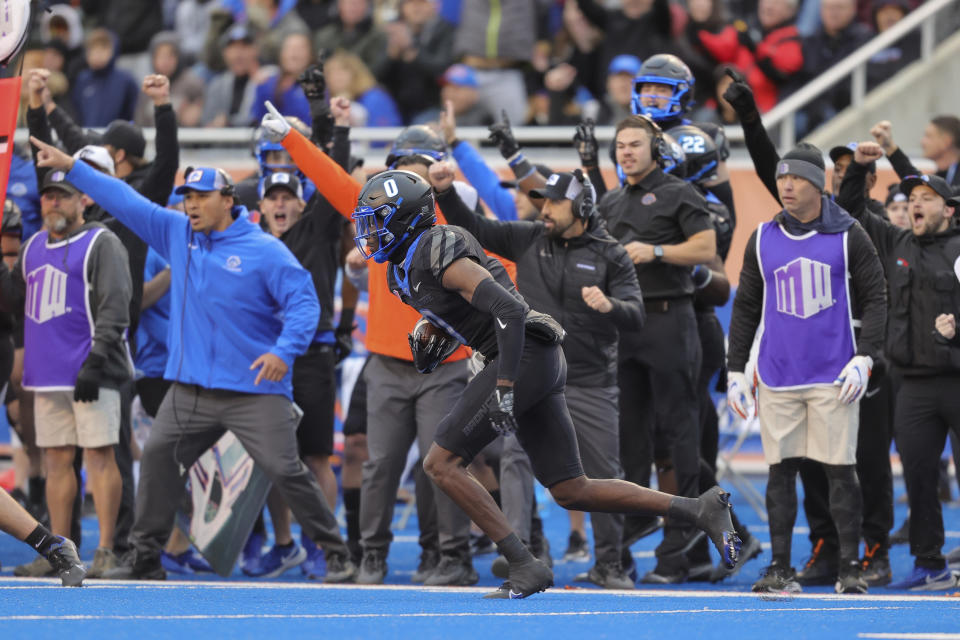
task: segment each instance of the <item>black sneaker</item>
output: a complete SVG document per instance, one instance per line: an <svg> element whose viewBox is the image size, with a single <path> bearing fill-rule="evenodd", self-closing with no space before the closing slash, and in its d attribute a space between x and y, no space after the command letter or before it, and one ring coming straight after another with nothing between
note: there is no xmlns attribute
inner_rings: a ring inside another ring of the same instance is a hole
<svg viewBox="0 0 960 640"><path fill-rule="evenodd" d="M868 585L862 575L862 566L860 561L855 560L840 565L838 578L835 584L835 589L836 593L841 594L858 593L863 594L868 592Z"/></svg>
<svg viewBox="0 0 960 640"><path fill-rule="evenodd" d="M71 540L60 537L60 542L53 545L47 552L45 557L60 578L63 586L81 586L86 573L85 567L80 561L76 547Z"/></svg>
<svg viewBox="0 0 960 640"><path fill-rule="evenodd" d="M411 579L412 583L422 584L437 567L440 561L440 555L439 550L431 547L423 549L420 556L420 560L418 566Z"/></svg>
<svg viewBox="0 0 960 640"><path fill-rule="evenodd" d="M485 596L487 598L521 599L545 590L553 585L553 572L542 562L534 557L522 563L510 565L509 580L497 590Z"/></svg>
<svg viewBox="0 0 960 640"><path fill-rule="evenodd" d="M102 573L101 578L107 580L166 580L166 572L162 565L160 555L154 556L138 553L136 549L132 549L124 555L116 566Z"/></svg>
<svg viewBox="0 0 960 640"><path fill-rule="evenodd" d="M900 527L894 533L890 535L890 544L892 545L909 544L909 536L910 518L909 514Z"/></svg>
<svg viewBox="0 0 960 640"><path fill-rule="evenodd" d="M348 555L340 553L329 553L325 552L326 574L323 581L329 584L336 584L352 582L357 578L357 568ZM386 564L384 559L384 575L386 572Z"/></svg>
<svg viewBox="0 0 960 640"><path fill-rule="evenodd" d="M888 550L882 547L880 543L875 543L874 545L866 544L864 557L861 560L862 576L867 585L872 587L877 586L883 586L889 584L892 580L892 573L889 561Z"/></svg>
<svg viewBox="0 0 960 640"><path fill-rule="evenodd" d="M364 551L364 553L359 572L356 578L357 584L383 584L385 578L388 570L385 552L377 550Z"/></svg>
<svg viewBox="0 0 960 640"><path fill-rule="evenodd" d="M715 486L699 497L700 503L696 522L696 526L707 534L710 538L721 557L721 562L731 569L735 566L740 552L741 541L734 528L731 517L732 508L729 502L730 493L725 492L720 486Z"/></svg>
<svg viewBox="0 0 960 640"><path fill-rule="evenodd" d="M823 538L817 540L810 557L803 568L796 575L797 581L802 585L809 586L834 584L837 579L838 556L836 550L827 548Z"/></svg>
<svg viewBox="0 0 960 640"><path fill-rule="evenodd" d="M763 576L752 587L752 592L763 593L785 593L790 594L802 592L802 588L796 579L796 573L792 567L784 566L779 565L775 560L766 569Z"/></svg>
<svg viewBox="0 0 960 640"><path fill-rule="evenodd" d="M574 530L570 534L568 540L568 546L564 553L563 558L563 562L587 562L590 558L590 551L586 540L578 531Z"/></svg>
<svg viewBox="0 0 960 640"><path fill-rule="evenodd" d="M457 555L441 555L439 563L434 571L424 581L424 586L470 586L478 583L478 575L472 564L470 557L461 557Z"/></svg>
<svg viewBox="0 0 960 640"><path fill-rule="evenodd" d="M742 545L737 563L732 569L725 566L724 562L719 562L712 570L710 578L710 582L715 583L723 580L738 573L746 563L760 555L762 551L762 546L759 540L754 536L751 535Z"/></svg>
<svg viewBox="0 0 960 640"><path fill-rule="evenodd" d="M635 589L635 584L625 572L619 562L596 563L588 572L579 574L575 577L575 581L582 582L589 582L606 589L613 589L630 590Z"/></svg>

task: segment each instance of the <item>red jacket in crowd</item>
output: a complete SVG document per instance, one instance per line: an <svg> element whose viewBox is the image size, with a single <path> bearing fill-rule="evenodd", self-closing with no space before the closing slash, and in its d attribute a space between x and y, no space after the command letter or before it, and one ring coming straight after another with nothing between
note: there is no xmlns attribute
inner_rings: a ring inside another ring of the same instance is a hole
<svg viewBox="0 0 960 640"><path fill-rule="evenodd" d="M764 113L777 104L779 89L791 75L800 71L804 65L799 32L794 24L781 25L763 33L762 39L755 45L744 22L738 21L737 25L729 25L718 33L702 30L697 33L701 44L718 63L732 65L743 72L754 93L759 110Z"/></svg>

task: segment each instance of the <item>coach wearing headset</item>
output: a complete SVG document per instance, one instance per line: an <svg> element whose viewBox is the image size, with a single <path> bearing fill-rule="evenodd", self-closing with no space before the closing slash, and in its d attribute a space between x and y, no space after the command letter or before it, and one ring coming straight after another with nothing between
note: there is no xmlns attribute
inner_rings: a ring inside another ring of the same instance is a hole
<svg viewBox="0 0 960 640"><path fill-rule="evenodd" d="M284 496L304 530L326 552L327 582L346 581L356 573L317 480L298 455L296 432L298 417L292 401L291 369L294 358L306 351L317 328L319 305L310 275L280 241L261 231L235 201L233 184L222 170L206 168L187 170L185 183L175 190L184 196L186 216L151 203L121 181L107 176L34 138L38 166L70 171L66 178L141 237L171 264L169 356L164 377L173 381L153 423L152 432L143 452L136 516L131 535L132 554L103 577L118 579L164 579L159 555L171 529L187 468L229 429Z"/></svg>
<svg viewBox="0 0 960 640"><path fill-rule="evenodd" d="M616 159L626 176L626 184L605 194L598 207L612 235L620 241L633 263L644 298L647 319L645 329L621 335L618 379L620 391L620 449L627 480L649 487L651 463L657 461L661 490L687 497L697 497L699 458L699 413L696 388L702 356L693 301L695 287L691 272L695 265L709 263L716 254L716 236L705 200L692 185L661 170L658 161L666 146L660 128L647 117L633 114L617 124L615 136ZM674 583L686 580L689 566L682 550L689 546L691 530L668 520L663 543L657 548L657 567L642 579L649 583ZM656 528L653 518L627 517L624 551L638 538ZM675 471L676 485L671 487L670 460ZM632 558L624 552L624 565L632 564Z"/></svg>
<svg viewBox="0 0 960 640"><path fill-rule="evenodd" d="M455 170L446 162L431 166L429 176L437 194L437 201L450 223L465 227L487 249L517 263L517 286L532 308L558 320L566 331L563 348L568 368L566 402L574 423L585 472L590 478L623 478L619 450L616 353L620 331L638 331L644 322L642 296L633 267L625 249L608 233L596 215L594 188L581 171L551 174L544 188L530 195L545 199L540 221L497 221L478 216L467 208L451 186ZM633 582L624 573L620 559L623 516L619 514L592 513L596 563L585 578L605 588L633 588ZM501 467L515 463L515 481L500 483L504 511L516 531L529 533L532 504L532 472L519 445L513 436L505 441Z"/></svg>

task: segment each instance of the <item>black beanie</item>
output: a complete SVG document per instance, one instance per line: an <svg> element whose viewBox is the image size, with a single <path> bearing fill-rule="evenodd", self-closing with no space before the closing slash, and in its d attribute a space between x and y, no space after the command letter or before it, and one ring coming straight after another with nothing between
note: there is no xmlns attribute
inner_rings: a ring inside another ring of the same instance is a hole
<svg viewBox="0 0 960 640"><path fill-rule="evenodd" d="M825 187L825 164L822 152L815 146L809 143L801 142L783 156L777 167L776 176L789 175L797 176L807 180L813 184L822 192Z"/></svg>

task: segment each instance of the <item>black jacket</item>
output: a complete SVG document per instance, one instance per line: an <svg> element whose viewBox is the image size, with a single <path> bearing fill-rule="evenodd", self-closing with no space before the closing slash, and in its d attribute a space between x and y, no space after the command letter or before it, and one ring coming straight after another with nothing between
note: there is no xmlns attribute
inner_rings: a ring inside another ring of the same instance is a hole
<svg viewBox="0 0 960 640"><path fill-rule="evenodd" d="M942 313L960 314L960 284L954 271L954 263L960 256L960 228L952 225L944 232L918 236L908 229L902 229L881 218L866 211L863 201L863 187L867 169L854 161L847 169L838 198L862 224L876 247L887 276L890 302L887 336L887 355L905 376L960 374L960 334L948 342L935 329L935 318Z"/></svg>
<svg viewBox="0 0 960 640"><path fill-rule="evenodd" d="M824 197L822 201L825 212L832 209L831 214L821 216L828 224L821 232L836 233L843 229L847 232L847 250L849 258L851 304L861 310L862 324L857 343L857 354L870 356L877 363L883 354L884 329L887 314L886 293L882 269L877 257L877 253L860 224L842 223L843 218L850 219L837 204ZM743 372L764 310L765 284L761 273L756 249L757 233L755 229L747 243L731 320L727 361L729 371ZM773 219L781 224L789 223L788 214L781 212ZM793 225L792 232L802 231ZM812 230L818 230L812 225L807 225Z"/></svg>
<svg viewBox="0 0 960 640"><path fill-rule="evenodd" d="M466 207L453 188L437 196L439 205L449 223L462 226L473 234L485 249L516 262L518 289L533 309L551 316L559 322L567 332L563 347L568 364L568 384L582 387L604 387L616 385L619 330L635 331L641 328L645 319L642 297L633 265L624 249L606 230L601 220L594 214L584 235L567 240L553 240L546 233L542 222L491 220L475 214ZM581 288L597 285L612 302L613 308L607 315L595 311L582 300Z"/></svg>

